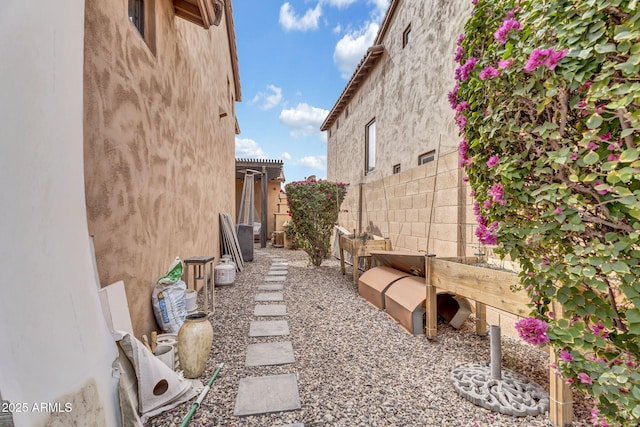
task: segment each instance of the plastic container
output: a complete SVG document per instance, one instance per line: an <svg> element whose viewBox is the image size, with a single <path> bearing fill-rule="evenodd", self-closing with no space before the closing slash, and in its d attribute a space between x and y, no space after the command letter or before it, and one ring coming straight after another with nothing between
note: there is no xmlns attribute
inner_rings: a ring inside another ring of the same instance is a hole
<svg viewBox="0 0 640 427"><path fill-rule="evenodd" d="M222 258L219 263L214 269L214 281L215 285L224 286L233 284L235 280L235 265L226 258Z"/></svg>

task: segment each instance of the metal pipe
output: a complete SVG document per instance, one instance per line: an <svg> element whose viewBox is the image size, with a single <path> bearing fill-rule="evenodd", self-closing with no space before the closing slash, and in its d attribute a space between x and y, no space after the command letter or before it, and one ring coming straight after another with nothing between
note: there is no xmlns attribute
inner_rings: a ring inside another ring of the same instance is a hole
<svg viewBox="0 0 640 427"><path fill-rule="evenodd" d="M182 422L180 427L186 427L194 414L199 407L203 400L206 395L210 389L212 384L216 378L223 366L223 363L220 363L208 383L204 388L200 394L196 402L194 402L190 411L187 415Z"/></svg>
<svg viewBox="0 0 640 427"><path fill-rule="evenodd" d="M491 325L490 332L490 348L491 358L490 362L491 376L492 379L501 380L501 361L502 357L501 352L501 335L500 326L496 325Z"/></svg>

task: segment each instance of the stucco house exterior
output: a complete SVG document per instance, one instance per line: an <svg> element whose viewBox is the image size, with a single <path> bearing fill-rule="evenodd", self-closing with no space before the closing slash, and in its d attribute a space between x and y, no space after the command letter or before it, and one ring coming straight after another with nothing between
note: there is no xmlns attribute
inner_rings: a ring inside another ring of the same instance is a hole
<svg viewBox="0 0 640 427"><path fill-rule="evenodd" d="M235 135L239 130L235 114L235 103L241 101L241 94L231 1L202 0L109 0L85 2L84 85L84 160L86 203L89 232L93 237L100 284L105 286L120 280L124 281L134 330L138 337L157 328L151 306L151 292L158 278L165 273L175 257L214 256L220 260L220 237L219 212L235 215Z"/></svg>

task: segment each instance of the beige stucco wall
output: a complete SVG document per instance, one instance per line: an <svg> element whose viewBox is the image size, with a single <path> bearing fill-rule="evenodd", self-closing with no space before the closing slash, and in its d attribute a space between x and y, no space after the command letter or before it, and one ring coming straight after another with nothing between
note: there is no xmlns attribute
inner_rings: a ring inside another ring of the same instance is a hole
<svg viewBox="0 0 640 427"><path fill-rule="evenodd" d="M151 306L151 293L156 280L164 274L176 256L183 258L206 255L219 256L219 212L227 212L235 216L234 196L234 145L235 123L232 104L240 95L233 93L234 84L230 51L224 18L219 26L206 30L174 16L172 0L155 0L156 47L154 55L129 20L126 0L106 0L86 2L84 90L84 143L85 179L89 232L93 235L101 286L124 280L134 329L137 335L157 328ZM226 117L219 117L224 110Z"/></svg>

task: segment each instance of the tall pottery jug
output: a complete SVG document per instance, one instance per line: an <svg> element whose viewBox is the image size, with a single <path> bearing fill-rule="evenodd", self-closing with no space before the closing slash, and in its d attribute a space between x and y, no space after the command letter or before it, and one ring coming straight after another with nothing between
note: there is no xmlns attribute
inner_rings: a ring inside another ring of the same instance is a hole
<svg viewBox="0 0 640 427"><path fill-rule="evenodd" d="M180 328L177 339L177 346L180 366L183 371L185 378L197 378L201 376L205 368L206 364L211 348L213 340L213 329L206 314L202 312L198 312L187 315L184 323Z"/></svg>

